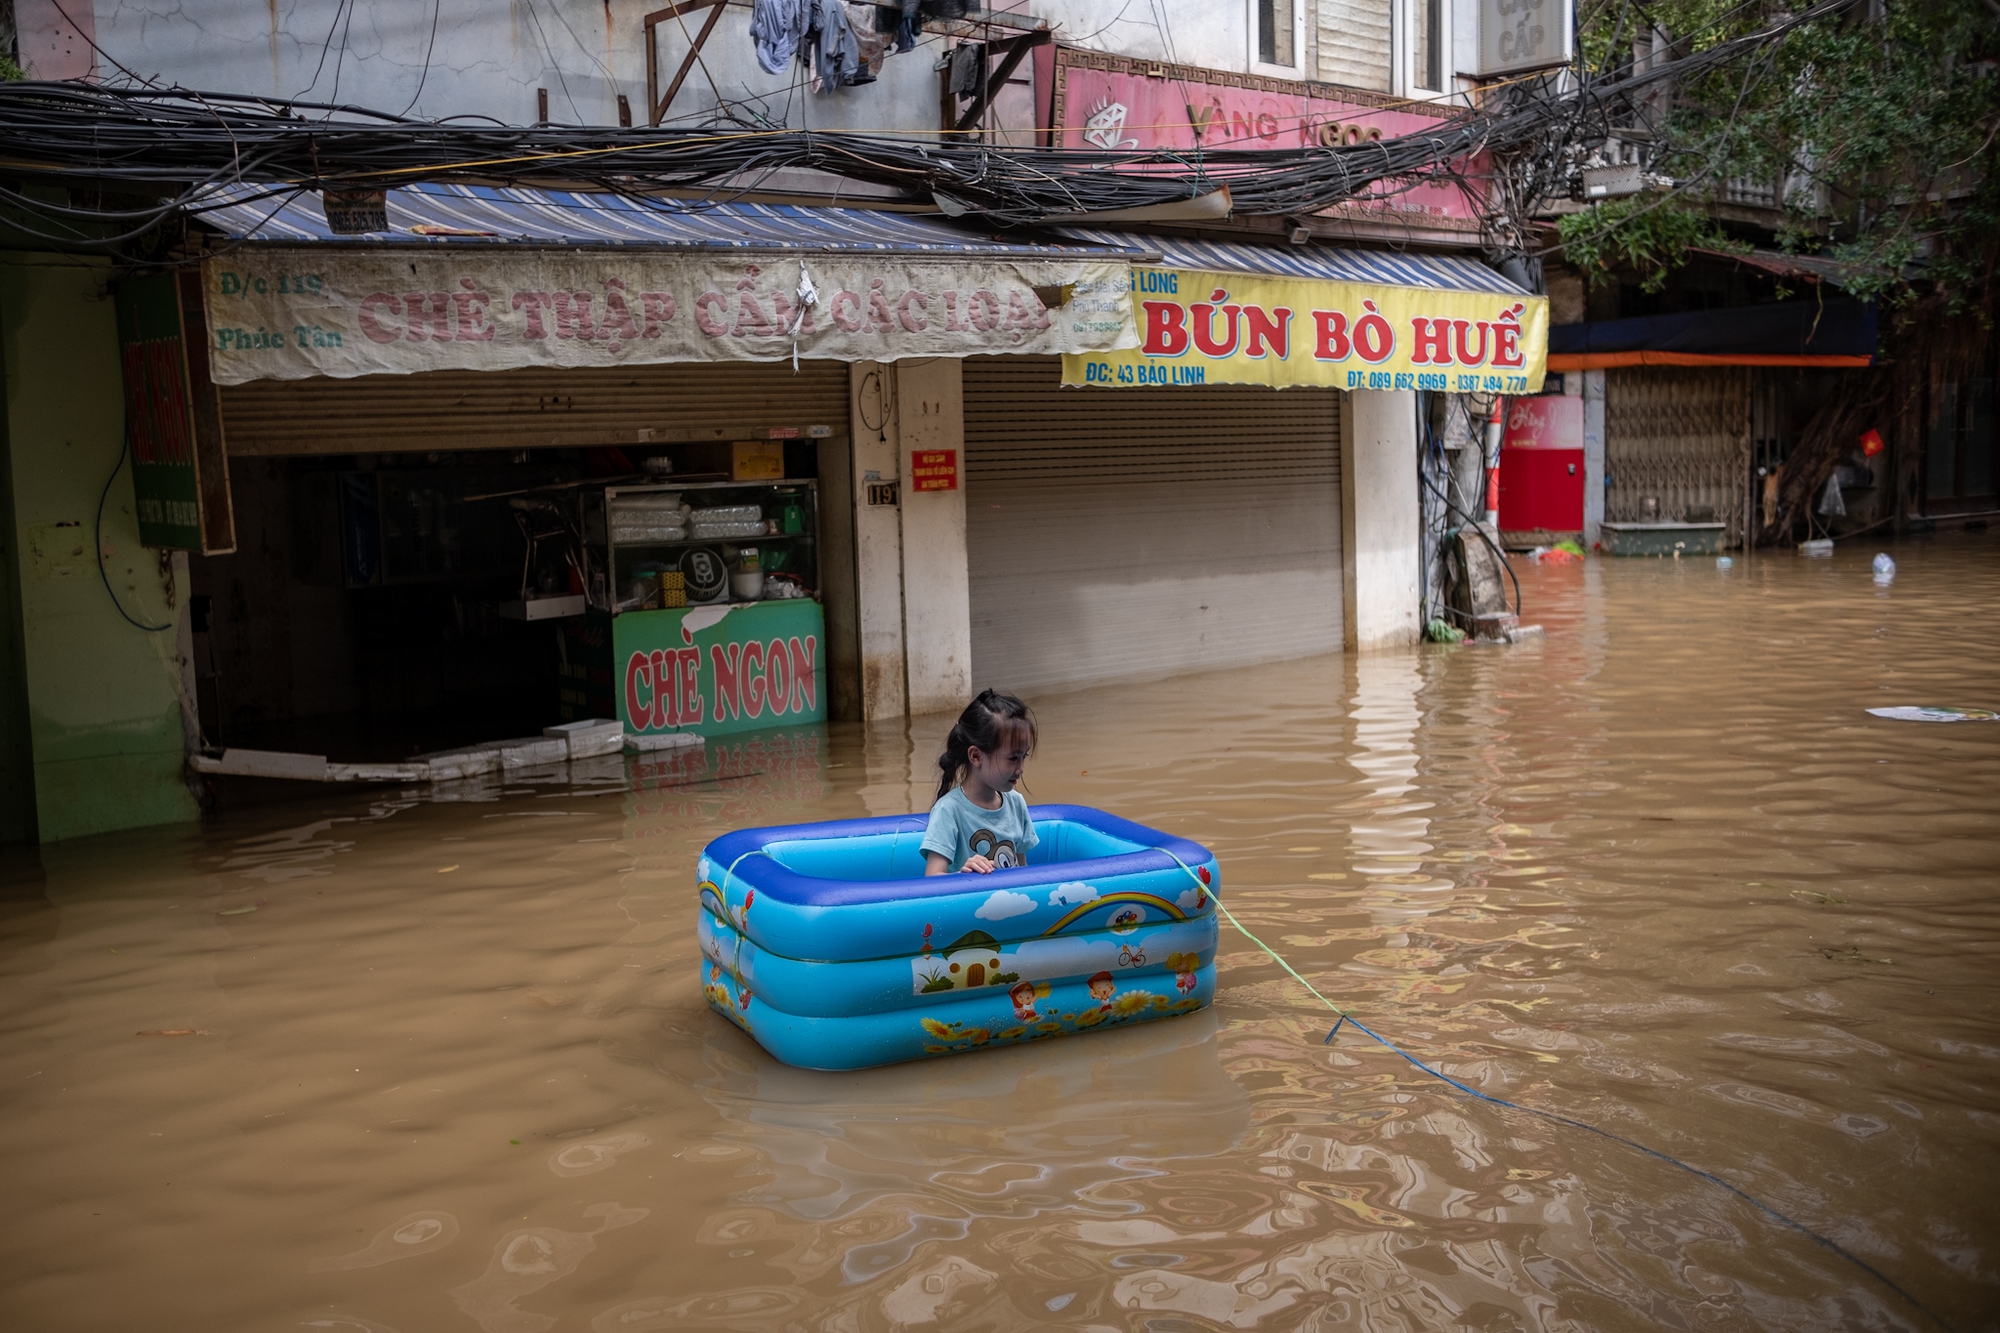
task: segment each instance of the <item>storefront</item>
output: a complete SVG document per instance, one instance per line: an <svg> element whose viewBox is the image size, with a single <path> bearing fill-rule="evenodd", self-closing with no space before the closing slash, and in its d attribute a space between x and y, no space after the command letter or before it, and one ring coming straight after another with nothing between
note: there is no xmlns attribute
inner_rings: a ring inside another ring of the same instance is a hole
<svg viewBox="0 0 2000 1333"><path fill-rule="evenodd" d="M1141 343L1131 350L1063 358L974 358L965 364L966 515L974 682L1028 690L1214 669L1336 651L1360 637L1348 622L1354 584L1388 542L1415 567L1415 408L1389 458L1372 423L1353 424L1357 396L1367 419L1409 399L1396 391L1523 393L1540 388L1547 304L1472 260L1318 248L1262 247L1150 237L1165 263L1133 269L1133 302ZM1363 467L1386 473L1390 491L1343 492L1358 443ZM1370 525L1408 520L1408 535L1376 535ZM1134 238L1083 232L1098 243L1128 243Z"/></svg>
<svg viewBox="0 0 2000 1333"><path fill-rule="evenodd" d="M210 743L308 749L445 747L584 716L617 717L634 736L692 730L705 736L821 720L856 695L853 560L852 363L1114 347L1127 333L1128 259L1113 246L997 240L896 214L752 206L648 208L622 200L428 186L390 195L388 235L334 236L314 200L228 206L205 218L232 246L204 264L200 306L237 533L235 552L194 557L201 711ZM1072 318L1064 299L1080 291L1113 319Z"/></svg>

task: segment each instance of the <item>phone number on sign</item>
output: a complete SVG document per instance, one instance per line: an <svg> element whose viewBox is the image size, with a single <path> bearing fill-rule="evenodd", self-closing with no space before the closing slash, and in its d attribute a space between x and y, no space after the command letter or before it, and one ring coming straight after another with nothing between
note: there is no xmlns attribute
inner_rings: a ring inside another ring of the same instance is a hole
<svg viewBox="0 0 2000 1333"><path fill-rule="evenodd" d="M1345 387L1349 389L1524 393L1528 391L1529 377L1521 375L1487 375L1465 374L1449 375L1442 373L1348 371Z"/></svg>

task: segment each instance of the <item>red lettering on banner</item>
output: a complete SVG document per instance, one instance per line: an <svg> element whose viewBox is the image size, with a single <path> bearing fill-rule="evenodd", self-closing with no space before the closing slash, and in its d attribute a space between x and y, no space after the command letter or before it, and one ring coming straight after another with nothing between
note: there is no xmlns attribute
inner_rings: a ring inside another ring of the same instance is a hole
<svg viewBox="0 0 2000 1333"><path fill-rule="evenodd" d="M869 315L864 328L866 332L891 331L896 327L896 321L890 310L884 290L884 279L871 280L868 301Z"/></svg>
<svg viewBox="0 0 2000 1333"><path fill-rule="evenodd" d="M766 314L755 293L748 286L749 279L739 283L737 312L735 321L730 331L733 336L742 337L747 335L772 336L779 331Z"/></svg>
<svg viewBox="0 0 2000 1333"><path fill-rule="evenodd" d="M764 670L764 649L762 644L754 640L741 645L739 666L742 692L742 715L749 718L761 716L765 701L766 680Z"/></svg>
<svg viewBox="0 0 2000 1333"><path fill-rule="evenodd" d="M982 332L993 331L1001 320L1001 304L996 294L989 290L979 289L973 293L968 302L968 318L975 329Z"/></svg>
<svg viewBox="0 0 2000 1333"><path fill-rule="evenodd" d="M1475 353L1468 346L1466 334L1473 322L1462 320L1453 320L1454 340L1457 359L1462 365L1473 366L1484 364L1488 354L1489 324L1485 321L1477 321L1476 326L1479 331L1478 349Z"/></svg>
<svg viewBox="0 0 2000 1333"><path fill-rule="evenodd" d="M443 342L451 340L450 316L451 304L448 293L442 292L427 293L418 292L407 294L404 299L404 309L408 319L407 341L424 341L429 339Z"/></svg>
<svg viewBox="0 0 2000 1333"><path fill-rule="evenodd" d="M695 320L698 328L704 333L712 337L726 336L730 330L727 317L720 313L727 305L726 298L719 292L710 290L704 293L695 300Z"/></svg>
<svg viewBox="0 0 2000 1333"><path fill-rule="evenodd" d="M671 320L675 313L675 299L671 293L659 292L641 292L640 297L643 322L642 336L646 338L659 338L662 334L662 326Z"/></svg>
<svg viewBox="0 0 2000 1333"><path fill-rule="evenodd" d="M958 306L958 294L956 290L947 289L943 294L947 318L946 330L955 332L964 331L969 327L961 317Z"/></svg>
<svg viewBox="0 0 2000 1333"><path fill-rule="evenodd" d="M1268 313L1259 306L1245 306L1243 310L1244 325L1246 330L1246 353L1248 357L1262 359L1266 354L1267 347L1280 359L1288 359L1289 322L1293 313L1289 308L1279 307Z"/></svg>
<svg viewBox="0 0 2000 1333"><path fill-rule="evenodd" d="M1412 321L1414 340L1411 361L1416 364L1433 364L1448 365L1452 363L1450 347L1451 321L1446 319L1431 319L1417 315Z"/></svg>
<svg viewBox="0 0 2000 1333"><path fill-rule="evenodd" d="M833 321L843 330L849 332L861 332L865 321L859 313L862 305L862 298L852 291L842 290L833 297L830 311Z"/></svg>
<svg viewBox="0 0 2000 1333"><path fill-rule="evenodd" d="M493 341L496 327L486 321L485 314L491 303L491 296L478 288L472 278L461 278L458 283L464 290L452 294L456 310L456 327L454 337L456 341Z"/></svg>
<svg viewBox="0 0 2000 1333"><path fill-rule="evenodd" d="M1521 331L1516 321L1520 313L1525 308L1523 303L1518 303L1501 315L1499 320L1491 325L1494 341L1494 350L1492 364L1496 367L1519 367L1525 364L1525 358L1518 345L1518 341Z"/></svg>
<svg viewBox="0 0 2000 1333"><path fill-rule="evenodd" d="M379 321L376 312L379 307L385 314L392 315L400 313L400 300L389 293L377 292L366 297L359 303L358 320L364 333L369 339L378 343L394 342L402 336L398 330L387 328Z"/></svg>
<svg viewBox="0 0 2000 1333"><path fill-rule="evenodd" d="M511 302L512 309L525 311L526 324L525 337L532 339L545 339L548 335L542 319L542 311L552 305L553 299L551 293L534 291L518 291L513 294Z"/></svg>
<svg viewBox="0 0 2000 1333"><path fill-rule="evenodd" d="M1317 334L1314 354L1315 359L1336 361L1345 360L1352 352L1352 343L1348 331L1348 322L1344 312L1316 310L1312 312Z"/></svg>
<svg viewBox="0 0 2000 1333"><path fill-rule="evenodd" d="M1142 303L1146 320L1145 340L1141 350L1148 355L1181 356L1189 349L1189 339L1186 327L1186 311L1177 303L1148 301Z"/></svg>
<svg viewBox="0 0 2000 1333"><path fill-rule="evenodd" d="M639 324L634 320L625 296L625 282L615 277L605 279L606 294L605 315L596 332L598 338L612 341L612 351L621 350L622 342L640 338Z"/></svg>
<svg viewBox="0 0 2000 1333"><path fill-rule="evenodd" d="M732 711L739 716L744 715L738 672L741 650L741 644L711 644L710 655L715 684L714 720L718 723L727 720Z"/></svg>
<svg viewBox="0 0 2000 1333"><path fill-rule="evenodd" d="M650 720L655 699L653 675L644 652L634 651L628 659L625 684L625 698L628 722L637 729L644 729L651 725ZM642 702L640 691L642 683L647 691Z"/></svg>
<svg viewBox="0 0 2000 1333"><path fill-rule="evenodd" d="M1393 329L1388 320L1380 314L1373 300L1364 300L1363 305L1368 312L1355 321L1353 337L1355 349L1364 361L1375 365L1387 360L1394 353L1395 341Z"/></svg>
<svg viewBox="0 0 2000 1333"><path fill-rule="evenodd" d="M698 724L704 720L705 702L699 687L700 649L685 647L676 651L679 667L677 676L680 692L679 726Z"/></svg>
<svg viewBox="0 0 2000 1333"><path fill-rule="evenodd" d="M817 708L815 663L816 649L816 636L807 635L802 643L796 635L789 640L790 676L794 711L813 711Z"/></svg>
<svg viewBox="0 0 2000 1333"><path fill-rule="evenodd" d="M924 332L928 326L927 312L929 300L923 292L914 289L906 292L900 299L897 308L899 321L904 329L913 333ZM916 308L916 314L912 311L913 304Z"/></svg>
<svg viewBox="0 0 2000 1333"><path fill-rule="evenodd" d="M654 650L648 655L654 687L650 726L655 727L679 725L678 684L674 679L677 658L672 650Z"/></svg>
<svg viewBox="0 0 2000 1333"><path fill-rule="evenodd" d="M559 291L553 294L556 338L566 340L575 339L592 340L595 336L590 311L593 298L592 293Z"/></svg>
<svg viewBox="0 0 2000 1333"><path fill-rule="evenodd" d="M782 639L772 639L765 651L765 686L764 695L774 716L791 710L790 672L785 644Z"/></svg>
<svg viewBox="0 0 2000 1333"><path fill-rule="evenodd" d="M816 330L812 318L812 306L795 307L786 292L780 291L773 296L777 324L783 336L812 335Z"/></svg>
<svg viewBox="0 0 2000 1333"><path fill-rule="evenodd" d="M1192 334L1196 347L1205 355L1219 358L1233 355L1238 343L1241 307L1233 304L1221 304L1227 297L1226 291L1217 288L1211 294L1209 303L1195 303L1191 309ZM1220 309L1227 321L1227 339L1217 339L1214 334L1213 323L1214 312Z"/></svg>

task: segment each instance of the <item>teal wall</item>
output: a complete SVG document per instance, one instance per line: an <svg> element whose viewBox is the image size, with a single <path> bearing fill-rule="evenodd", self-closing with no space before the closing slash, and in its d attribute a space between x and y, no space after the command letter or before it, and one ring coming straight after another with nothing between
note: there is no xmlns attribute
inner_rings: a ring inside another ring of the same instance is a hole
<svg viewBox="0 0 2000 1333"><path fill-rule="evenodd" d="M90 550L98 499L122 451L123 401L110 266L89 257L0 253L0 360L4 361L5 476L1 634L9 661L0 664L0 736L9 754L0 771L0 838L33 837L45 842L131 827L195 819L199 810L182 779L184 756L174 632L148 633L126 622L110 599ZM104 570L129 613L145 624L170 624L177 615L158 553L139 546L129 461L119 471L103 510Z"/></svg>

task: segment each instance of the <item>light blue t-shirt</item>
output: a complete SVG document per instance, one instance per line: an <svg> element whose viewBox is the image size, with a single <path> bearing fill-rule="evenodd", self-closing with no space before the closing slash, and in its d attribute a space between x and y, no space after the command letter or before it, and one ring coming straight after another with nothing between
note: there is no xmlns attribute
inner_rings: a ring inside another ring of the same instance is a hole
<svg viewBox="0 0 2000 1333"><path fill-rule="evenodd" d="M986 856L1001 870L1026 864L1027 852L1038 843L1025 799L1017 792L1005 792L999 810L984 810L972 802L958 787L935 802L921 847L924 852L936 852L946 857L950 870L958 872L972 855Z"/></svg>

